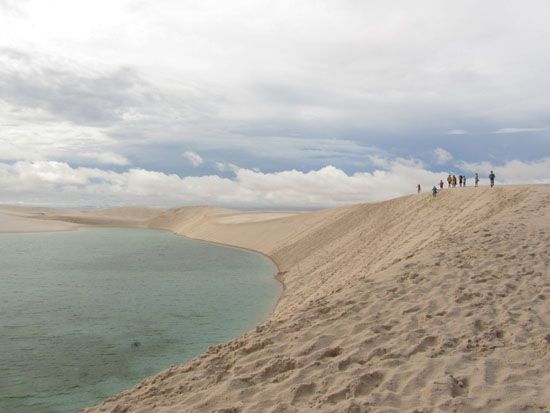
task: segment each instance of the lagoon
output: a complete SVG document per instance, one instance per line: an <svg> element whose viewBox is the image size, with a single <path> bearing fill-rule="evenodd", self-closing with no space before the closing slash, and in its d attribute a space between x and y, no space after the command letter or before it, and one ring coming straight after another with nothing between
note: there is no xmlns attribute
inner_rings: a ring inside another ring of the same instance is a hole
<svg viewBox="0 0 550 413"><path fill-rule="evenodd" d="M276 267L266 257L248 251L179 237L165 231L138 229L96 228L62 233L0 234L0 411L19 413L36 412L72 412L132 386L144 378L174 364L182 363L206 350L209 345L227 341L250 329L268 315L280 293L280 286L274 278Z"/></svg>

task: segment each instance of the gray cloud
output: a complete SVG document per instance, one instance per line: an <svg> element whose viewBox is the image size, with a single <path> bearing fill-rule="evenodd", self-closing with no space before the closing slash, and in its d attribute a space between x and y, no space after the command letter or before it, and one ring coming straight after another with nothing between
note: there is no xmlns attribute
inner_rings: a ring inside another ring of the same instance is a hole
<svg viewBox="0 0 550 413"><path fill-rule="evenodd" d="M506 134L525 133L540 132L550 130L550 128L546 127L541 127L515 128L507 127L509 128L502 128L492 132L495 134Z"/></svg>
<svg viewBox="0 0 550 413"><path fill-rule="evenodd" d="M154 105L159 99L152 88L138 76L135 70L128 68L121 68L106 74L95 73L83 74L68 70L61 67L42 67L33 64L32 57L20 51L11 49L2 49L0 53L18 63L11 70L4 67L0 76L0 93L1 99L13 105L46 111L56 118L68 120L81 125L104 125L123 120L125 114L141 108L145 105ZM27 65L24 70L19 70L23 65Z"/></svg>
<svg viewBox="0 0 550 413"><path fill-rule="evenodd" d="M0 0L0 9L4 13L6 13L12 16L20 17L24 15L22 7L28 0Z"/></svg>
<svg viewBox="0 0 550 413"><path fill-rule="evenodd" d="M451 129L446 132L446 134L451 135L464 135L469 133L465 130L461 129Z"/></svg>

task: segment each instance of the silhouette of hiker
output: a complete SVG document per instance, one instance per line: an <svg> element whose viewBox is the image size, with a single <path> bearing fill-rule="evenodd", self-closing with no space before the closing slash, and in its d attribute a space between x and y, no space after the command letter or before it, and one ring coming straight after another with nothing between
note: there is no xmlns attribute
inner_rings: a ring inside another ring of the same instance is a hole
<svg viewBox="0 0 550 413"><path fill-rule="evenodd" d="M420 193L421 191L421 186L419 183L417 186L417 193Z"/></svg>
<svg viewBox="0 0 550 413"><path fill-rule="evenodd" d="M496 176L492 170L491 171L489 175L490 183L490 184L491 189L494 185L494 183Z"/></svg>
<svg viewBox="0 0 550 413"><path fill-rule="evenodd" d="M435 198L437 194L438 190L436 186L434 185L432 189L432 196Z"/></svg>

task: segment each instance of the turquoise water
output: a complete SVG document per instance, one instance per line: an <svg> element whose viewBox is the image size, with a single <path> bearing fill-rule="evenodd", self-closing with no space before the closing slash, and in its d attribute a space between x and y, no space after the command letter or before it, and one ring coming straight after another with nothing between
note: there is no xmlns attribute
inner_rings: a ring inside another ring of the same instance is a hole
<svg viewBox="0 0 550 413"><path fill-rule="evenodd" d="M131 229L90 229L72 232L40 234L2 234L0 240L0 411L17 413L30 412L71 412L106 398L173 364L181 363L202 352L210 345L228 340L251 328L268 315L281 289L273 277L276 270L273 264L263 256L242 250L191 240L162 231Z"/></svg>

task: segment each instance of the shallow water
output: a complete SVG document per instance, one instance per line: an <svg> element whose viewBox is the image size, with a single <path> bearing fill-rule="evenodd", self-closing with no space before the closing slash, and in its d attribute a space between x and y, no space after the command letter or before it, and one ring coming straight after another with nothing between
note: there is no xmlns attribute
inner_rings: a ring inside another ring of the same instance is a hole
<svg viewBox="0 0 550 413"><path fill-rule="evenodd" d="M2 234L0 240L0 412L70 412L94 403L135 384L143 378L171 365L184 362L214 344L236 337L266 317L280 292L280 287L273 277L276 270L273 264L263 256L246 251L178 237L163 231L132 229L88 229L74 232L39 234Z"/></svg>

